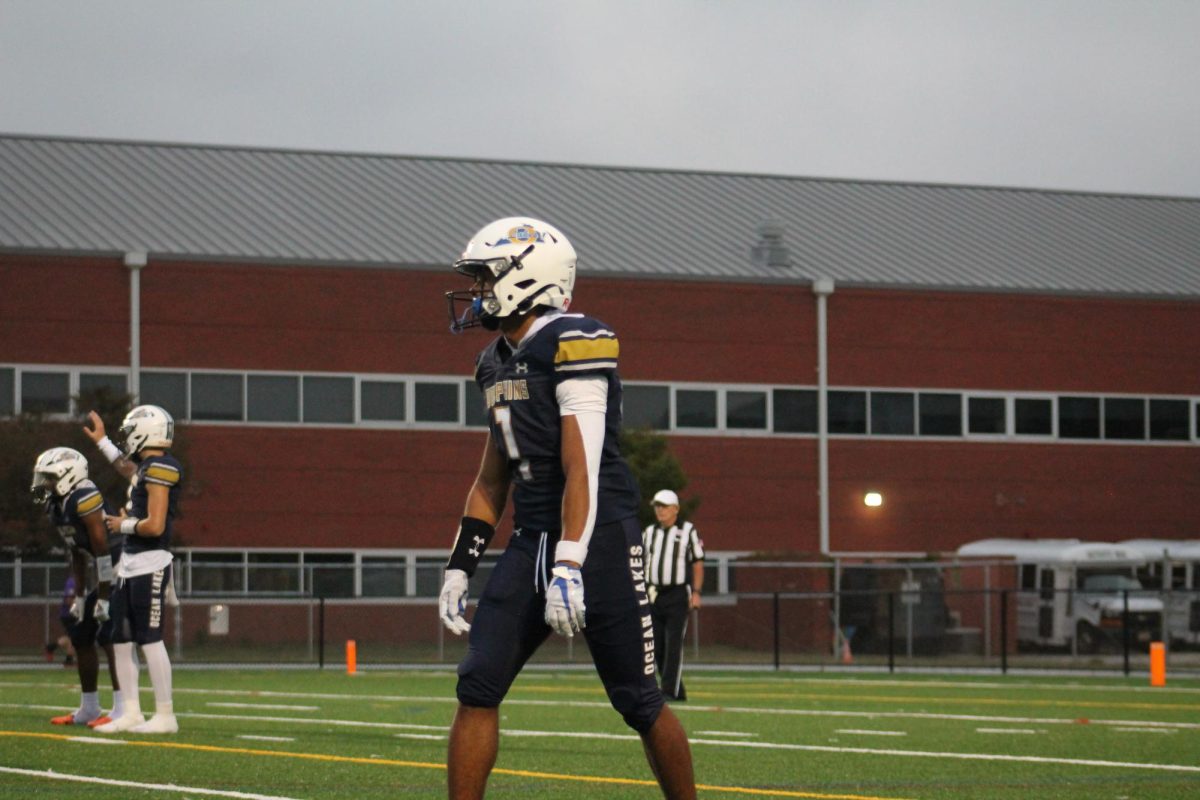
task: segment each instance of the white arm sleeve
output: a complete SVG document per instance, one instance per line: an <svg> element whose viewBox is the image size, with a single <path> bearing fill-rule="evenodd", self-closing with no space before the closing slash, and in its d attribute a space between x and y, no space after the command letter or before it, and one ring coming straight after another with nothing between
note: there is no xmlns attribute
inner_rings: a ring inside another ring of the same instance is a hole
<svg viewBox="0 0 1200 800"><path fill-rule="evenodd" d="M566 380L559 384L556 393L561 416L575 416L580 429L585 453L588 488L588 512L581 538L578 542L560 540L555 551L555 561L571 561L582 564L585 559L597 512L599 470L605 435L608 387L607 378L599 376Z"/></svg>

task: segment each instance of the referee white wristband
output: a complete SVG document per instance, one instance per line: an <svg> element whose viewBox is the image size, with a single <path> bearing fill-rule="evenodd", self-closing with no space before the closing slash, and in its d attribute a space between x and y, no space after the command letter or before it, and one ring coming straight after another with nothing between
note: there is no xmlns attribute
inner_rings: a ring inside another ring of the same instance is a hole
<svg viewBox="0 0 1200 800"><path fill-rule="evenodd" d="M121 456L121 452L113 442L105 435L97 444L98 449L107 459L110 463L115 462Z"/></svg>
<svg viewBox="0 0 1200 800"><path fill-rule="evenodd" d="M120 525L120 532L123 534L129 534L136 535L137 531L136 532L137 524L142 520L139 518L124 518Z"/></svg>

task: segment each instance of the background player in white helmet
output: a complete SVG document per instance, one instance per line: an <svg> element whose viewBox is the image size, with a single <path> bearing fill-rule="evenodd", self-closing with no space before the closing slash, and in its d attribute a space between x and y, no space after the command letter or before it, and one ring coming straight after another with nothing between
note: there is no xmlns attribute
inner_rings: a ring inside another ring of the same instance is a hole
<svg viewBox="0 0 1200 800"><path fill-rule="evenodd" d="M171 579L172 555L169 550L181 487L182 468L169 451L174 439L174 421L163 408L147 404L132 409L124 418L120 430L123 452L106 436L103 422L94 411L89 414L91 426L83 429L118 472L132 481L129 502L119 515L105 519L110 532L125 534L124 551L116 572L117 584L113 595L114 653L126 706L124 714L95 729L100 732L175 733L179 726L173 710L171 664L161 636L165 605ZM138 691L138 666L132 649L139 644L151 679L156 707L154 716L146 721L141 712Z"/></svg>
<svg viewBox="0 0 1200 800"><path fill-rule="evenodd" d="M114 562L120 559L120 536L111 537L102 521L109 510L97 486L89 478L86 457L72 448L56 447L41 453L35 463L31 488L36 503L44 505L49 522L60 534L68 551L72 576L73 595L66 624L71 643L74 648L81 689L81 704L73 713L52 718L51 723L57 725L94 725L107 723L112 715L120 715L123 707L111 640L113 627L109 607ZM111 715L104 715L99 704L98 689L99 661L97 643L106 651L114 700ZM94 564L96 585L88 592L86 581L89 561Z"/></svg>
<svg viewBox="0 0 1200 800"><path fill-rule="evenodd" d="M576 253L564 235L550 224L530 218L506 218L487 225L471 239L454 269L475 281L470 290L447 293L452 331L477 326L502 332L477 357L475 378L486 400L490 429L478 475L469 491L438 605L444 625L455 633L470 632L468 653L458 668L458 707L449 740L448 779L451 798L481 798L499 750L499 706L523 665L553 631L566 636L583 634L612 705L642 738L644 751L664 793L671 798L695 798L690 747L682 727L664 702L655 678L652 631L645 588L641 533L637 522L638 488L618 449L621 400L617 336L601 322L569 312L575 279ZM486 585L471 624L464 619L468 582L502 515L512 488L514 530Z"/></svg>

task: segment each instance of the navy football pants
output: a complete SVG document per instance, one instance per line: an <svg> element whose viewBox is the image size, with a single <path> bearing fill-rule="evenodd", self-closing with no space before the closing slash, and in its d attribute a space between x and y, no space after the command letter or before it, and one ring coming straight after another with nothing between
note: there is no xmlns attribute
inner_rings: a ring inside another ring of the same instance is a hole
<svg viewBox="0 0 1200 800"><path fill-rule="evenodd" d="M630 727L642 734L651 728L663 707L663 699L655 677L653 629L645 587L642 538L635 518L595 527L582 573L586 614L583 634L610 701ZM472 621L467 655L459 666L457 696L465 706L498 707L521 669L552 631L544 621L545 583L539 558L539 534L514 533L488 581ZM543 568L547 576L552 566L557 534L551 534L544 548L551 563Z"/></svg>

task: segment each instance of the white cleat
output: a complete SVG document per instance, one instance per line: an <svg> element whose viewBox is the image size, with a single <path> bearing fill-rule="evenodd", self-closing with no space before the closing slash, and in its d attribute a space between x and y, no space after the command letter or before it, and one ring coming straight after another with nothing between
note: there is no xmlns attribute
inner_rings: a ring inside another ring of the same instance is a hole
<svg viewBox="0 0 1200 800"><path fill-rule="evenodd" d="M174 733L178 732L179 728L177 720L174 714L155 714L151 719L140 724L133 726L128 730L133 733L157 734Z"/></svg>
<svg viewBox="0 0 1200 800"><path fill-rule="evenodd" d="M115 733L127 731L139 725L144 724L145 718L141 713L133 714L125 714L105 724L94 727L93 730L102 733Z"/></svg>

